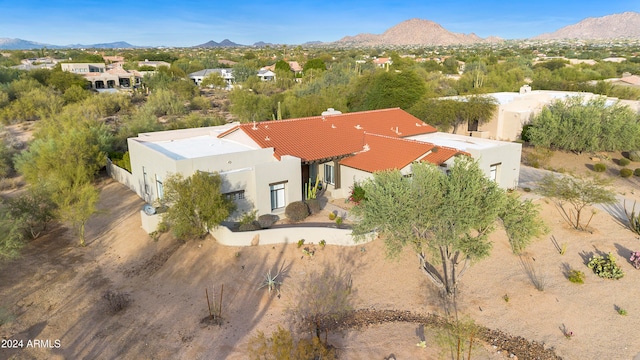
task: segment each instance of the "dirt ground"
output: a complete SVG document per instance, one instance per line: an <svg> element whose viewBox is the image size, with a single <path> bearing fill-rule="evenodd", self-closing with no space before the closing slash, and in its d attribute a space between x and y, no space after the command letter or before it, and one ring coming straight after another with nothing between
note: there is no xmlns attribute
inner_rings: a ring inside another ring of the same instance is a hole
<svg viewBox="0 0 640 360"><path fill-rule="evenodd" d="M317 246L318 239L307 239L317 244L314 257L305 256L295 244L236 248L219 245L212 238L180 244L165 233L156 242L141 229L139 211L144 202L120 184L107 180L103 182L99 210L87 226L88 247L78 247L75 235L60 225L28 246L22 258L0 264L0 309L10 321L0 327L0 338L19 340L50 340L49 346L0 350L0 359L247 359L247 341L259 331L270 333L280 324L300 335L289 314L299 300L298 293L310 273L327 268L351 275L355 309L406 310L421 314L441 313L438 297L426 277L419 270L417 257L408 249L397 261L385 259L383 243L379 240L353 247ZM542 215L552 232L532 244L521 258L511 253L504 232L496 230L491 256L472 265L462 280L459 310L481 325L544 344L566 359L640 359L640 273L626 260L631 250L640 250L640 240L614 217L599 210L591 222L592 232L577 232L564 223L552 202L539 198ZM442 332L409 323L387 323L331 334L328 341L337 347L341 359L427 359L450 358L450 347L439 345ZM620 281L600 279L583 264L592 253L613 253L626 274ZM560 153L551 158L550 167L589 172L589 156ZM209 314L205 292L218 304L221 297L223 325L209 325L200 321ZM130 305L114 315L103 296L108 290L129 295ZM284 268L280 297L260 286L268 270L274 272ZM473 359L506 359L510 356L487 345L476 345ZM637 198L638 180L615 179L614 189L629 198ZM585 284L569 283L565 275L568 267L586 272ZM533 273L546 284L543 291L537 291L528 275ZM551 240L553 236L559 245L566 244L566 252L562 256ZM617 308L626 309L628 316L618 315ZM416 346L424 337L426 348ZM563 331L574 333L567 339ZM324 219L325 213L312 220Z"/></svg>

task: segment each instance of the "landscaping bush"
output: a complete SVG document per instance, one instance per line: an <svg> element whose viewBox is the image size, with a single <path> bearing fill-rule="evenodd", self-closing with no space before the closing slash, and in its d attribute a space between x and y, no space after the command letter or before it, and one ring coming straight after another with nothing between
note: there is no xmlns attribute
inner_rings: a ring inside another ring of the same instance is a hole
<svg viewBox="0 0 640 360"><path fill-rule="evenodd" d="M624 178L627 178L632 176L634 172L633 171L633 170L626 168L624 168L620 170L620 176Z"/></svg>
<svg viewBox="0 0 640 360"><path fill-rule="evenodd" d="M584 283L585 273L581 271L573 269L571 271L570 269L568 276L568 280L573 283L583 284Z"/></svg>
<svg viewBox="0 0 640 360"><path fill-rule="evenodd" d="M629 152L628 157L630 160L636 162L640 162L640 150L637 150Z"/></svg>
<svg viewBox="0 0 640 360"><path fill-rule="evenodd" d="M623 277L624 273L620 267L616 263L616 259L610 252L606 258L599 255L595 255L589 259L587 266L591 269L600 277L610 279L619 279Z"/></svg>
<svg viewBox="0 0 640 360"><path fill-rule="evenodd" d="M309 199L305 201L311 214L316 214L320 212L321 210L320 202L319 200L314 198L315 199Z"/></svg>
<svg viewBox="0 0 640 360"><path fill-rule="evenodd" d="M606 165L601 163L598 163L594 164L593 170L596 172L605 172L606 170Z"/></svg>
<svg viewBox="0 0 640 360"><path fill-rule="evenodd" d="M634 171L634 175L636 176L640 176L640 168L636 168Z"/></svg>
<svg viewBox="0 0 640 360"><path fill-rule="evenodd" d="M335 212L330 212L328 216L329 220L333 221L335 220L337 215L336 214Z"/></svg>
<svg viewBox="0 0 640 360"><path fill-rule="evenodd" d="M257 220L260 226L260 227L264 229L269 228L275 224L279 219L280 218L276 215L270 214L264 214L259 216Z"/></svg>
<svg viewBox="0 0 640 360"><path fill-rule="evenodd" d="M618 160L618 164L623 167L628 165L630 164L630 160L626 158L622 158Z"/></svg>
<svg viewBox="0 0 640 360"><path fill-rule="evenodd" d="M285 216L292 221L296 222L304 220L305 218L309 216L309 209L306 203L301 201L297 201L289 204L285 209Z"/></svg>

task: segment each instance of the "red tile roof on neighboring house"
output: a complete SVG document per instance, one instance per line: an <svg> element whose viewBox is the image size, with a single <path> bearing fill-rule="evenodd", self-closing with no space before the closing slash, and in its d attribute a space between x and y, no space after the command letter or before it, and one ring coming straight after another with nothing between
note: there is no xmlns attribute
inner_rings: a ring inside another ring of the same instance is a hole
<svg viewBox="0 0 640 360"><path fill-rule="evenodd" d="M308 162L341 157L363 150L365 130L368 133L398 138L436 132L436 129L408 113L398 108L388 109L294 119L241 124L220 135L221 138L234 131L242 131L263 148L273 147L277 158L287 155L296 156Z"/></svg>
<svg viewBox="0 0 640 360"><path fill-rule="evenodd" d="M401 169L422 157L435 147L434 144L410 140L366 133L364 137L364 142L363 149L354 155L340 161L340 164L357 169L369 172L373 172L394 169Z"/></svg>
<svg viewBox="0 0 640 360"><path fill-rule="evenodd" d="M441 146L438 146L429 154L422 159L422 161L427 161L436 165L440 165L448 160L454 156L459 155L465 155L470 156L470 154L466 152L453 148Z"/></svg>

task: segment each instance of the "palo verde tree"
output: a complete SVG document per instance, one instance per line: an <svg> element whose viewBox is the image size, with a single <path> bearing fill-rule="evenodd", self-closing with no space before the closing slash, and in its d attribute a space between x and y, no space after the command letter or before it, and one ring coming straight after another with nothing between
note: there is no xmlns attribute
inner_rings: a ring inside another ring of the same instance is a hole
<svg viewBox="0 0 640 360"><path fill-rule="evenodd" d="M595 204L612 204L616 202L615 193L607 187L608 181L605 179L593 177L555 176L550 174L544 177L538 184L537 192L544 196L553 198L563 218L572 226L578 230L586 230L596 211L592 212L586 224L582 224L583 221L582 212L586 207ZM570 207L564 207L567 203Z"/></svg>
<svg viewBox="0 0 640 360"><path fill-rule="evenodd" d="M354 207L352 211L361 220L353 226L353 234L361 239L373 229L384 240L388 256L398 256L404 247L409 246L416 252L422 269L426 275L445 295L447 300L455 300L456 289L461 278L470 265L471 261L488 256L492 245L488 237L494 230L498 219L510 204L506 192L498 187L496 183L487 178L474 160L465 156L456 158L448 174L433 164L417 163L412 166L413 176L407 179L397 170L379 172L362 184L366 195L364 200ZM515 251L520 249L537 233L533 231L511 232L510 240ZM518 214L520 226L531 228L539 225L537 210L530 208L530 212ZM503 222L507 227L513 221Z"/></svg>
<svg viewBox="0 0 640 360"><path fill-rule="evenodd" d="M169 205L163 219L171 228L174 235L180 239L202 238L212 229L218 225L230 215L235 209L235 204L221 193L222 179L218 173L197 172L186 178L179 174L172 174L166 180L164 187L164 197L163 202Z"/></svg>

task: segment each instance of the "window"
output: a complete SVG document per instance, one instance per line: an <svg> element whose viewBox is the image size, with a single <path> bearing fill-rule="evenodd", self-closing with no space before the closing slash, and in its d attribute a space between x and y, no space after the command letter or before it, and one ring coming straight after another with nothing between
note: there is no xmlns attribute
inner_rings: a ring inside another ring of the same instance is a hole
<svg viewBox="0 0 640 360"><path fill-rule="evenodd" d="M162 179L156 175L156 182L157 198L159 199L163 199L164 195L164 191L163 186Z"/></svg>
<svg viewBox="0 0 640 360"><path fill-rule="evenodd" d="M270 184L271 206L271 210L280 209L285 207L285 183L280 183L276 184Z"/></svg>
<svg viewBox="0 0 640 360"><path fill-rule="evenodd" d="M324 178L325 182L333 185L335 184L334 173L334 169L333 165L328 164L324 164Z"/></svg>
<svg viewBox="0 0 640 360"><path fill-rule="evenodd" d="M479 121L477 120L473 120L468 122L468 131L478 131Z"/></svg>
<svg viewBox="0 0 640 360"><path fill-rule="evenodd" d="M227 200L236 201L240 200L245 199L245 191L243 190L238 190L240 191L235 191L227 193L224 194Z"/></svg>
<svg viewBox="0 0 640 360"><path fill-rule="evenodd" d="M145 194L149 195L149 191L148 178L147 173L145 167L143 167L143 180L144 190Z"/></svg>
<svg viewBox="0 0 640 360"><path fill-rule="evenodd" d="M499 164L494 164L490 166L489 179L493 181L497 181L499 169L501 163L497 163Z"/></svg>

